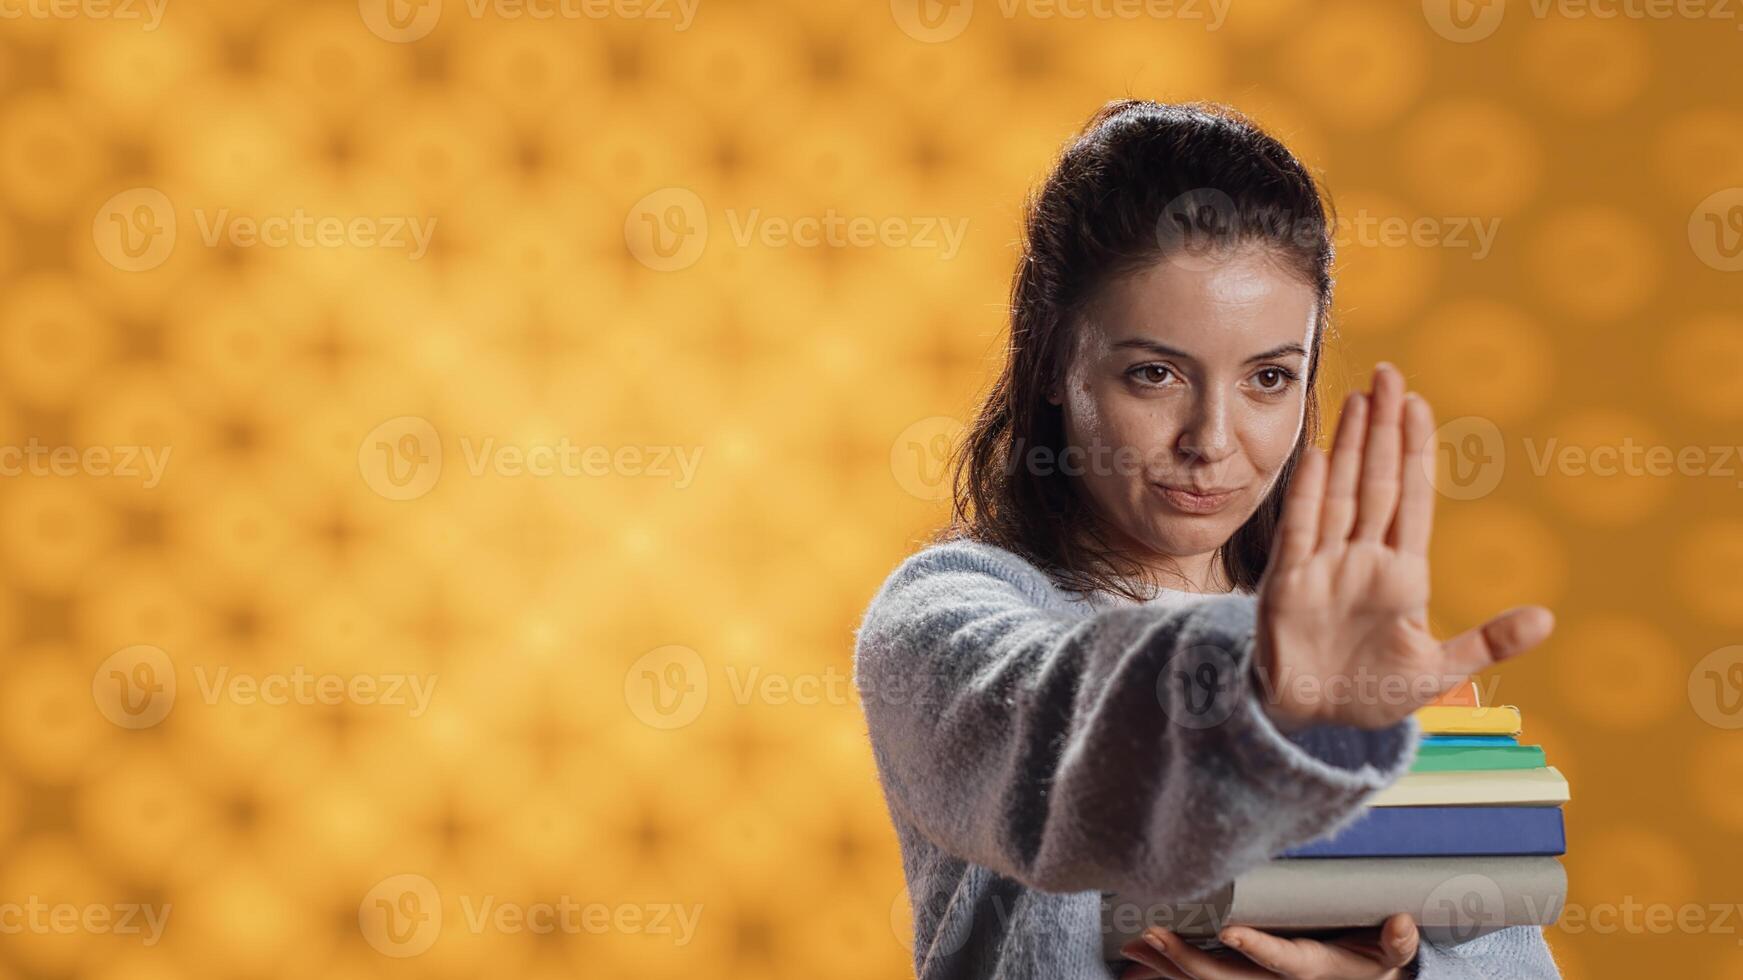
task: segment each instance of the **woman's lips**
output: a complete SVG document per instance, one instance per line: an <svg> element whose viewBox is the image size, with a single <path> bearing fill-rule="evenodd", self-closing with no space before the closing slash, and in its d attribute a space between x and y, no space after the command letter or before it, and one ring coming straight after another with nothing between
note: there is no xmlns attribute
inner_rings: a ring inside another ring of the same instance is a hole
<svg viewBox="0 0 1743 980"><path fill-rule="evenodd" d="M1162 498L1175 508L1186 513L1195 514L1210 514L1221 510L1233 499L1239 488L1209 493L1196 493L1191 491L1159 484L1152 484Z"/></svg>

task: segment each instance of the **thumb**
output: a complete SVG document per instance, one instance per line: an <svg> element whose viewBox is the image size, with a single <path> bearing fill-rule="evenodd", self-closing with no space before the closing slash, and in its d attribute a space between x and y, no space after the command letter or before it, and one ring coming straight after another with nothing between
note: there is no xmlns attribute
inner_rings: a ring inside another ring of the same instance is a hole
<svg viewBox="0 0 1743 980"><path fill-rule="evenodd" d="M1482 625L1447 640L1441 647L1450 672L1469 675L1528 651L1548 638L1554 629L1555 621L1553 613L1543 606L1520 606L1505 611Z"/></svg>
<svg viewBox="0 0 1743 980"><path fill-rule="evenodd" d="M1388 967L1404 967L1417 956L1419 941L1419 932L1411 916L1405 913L1398 913L1386 920L1382 927L1380 940L1381 964Z"/></svg>

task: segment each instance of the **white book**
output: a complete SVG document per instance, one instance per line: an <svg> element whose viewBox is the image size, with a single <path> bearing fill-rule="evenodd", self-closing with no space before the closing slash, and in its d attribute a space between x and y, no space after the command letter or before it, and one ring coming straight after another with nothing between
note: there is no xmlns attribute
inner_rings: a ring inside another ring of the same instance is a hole
<svg viewBox="0 0 1743 980"><path fill-rule="evenodd" d="M1201 901L1184 903L1141 901L1110 893L1103 895L1102 912L1104 957L1110 962L1121 960L1120 949L1151 925L1161 925L1193 940L1213 939L1223 926L1238 924L1285 934L1372 927L1399 912L1410 913L1427 940L1456 944L1508 926L1549 926L1558 919L1567 896L1567 874L1557 858L1549 856L1463 856L1313 859L1275 859L1248 872Z"/></svg>
<svg viewBox="0 0 1743 980"><path fill-rule="evenodd" d="M1465 771L1436 771L1408 773L1391 785L1379 791L1365 801L1371 807L1474 805L1554 806L1569 802L1570 796L1567 780L1554 766L1525 769Z"/></svg>

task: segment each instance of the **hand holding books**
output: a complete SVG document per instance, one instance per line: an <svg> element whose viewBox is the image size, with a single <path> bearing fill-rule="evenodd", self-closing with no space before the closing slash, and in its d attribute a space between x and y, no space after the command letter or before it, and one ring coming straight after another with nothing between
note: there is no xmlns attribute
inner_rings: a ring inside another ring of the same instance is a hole
<svg viewBox="0 0 1743 980"><path fill-rule="evenodd" d="M1268 944L1261 934L1304 951L1327 945L1373 950L1382 925L1419 943L1453 946L1512 926L1551 926L1566 903L1568 881L1559 859L1566 851L1562 808L1570 799L1569 784L1557 769L1546 765L1542 746L1521 744L1522 713L1515 705L1480 706L1475 688L1468 684L1416 713L1423 734L1410 773L1370 798L1359 817L1333 834L1289 848L1216 891L1187 902L1144 904L1113 893L1104 897L1104 956L1151 962L1143 933L1157 928L1167 949L1222 940L1203 952L1218 958L1218 967L1196 971L1201 975L1266 976L1222 969L1226 963L1251 971ZM1185 975L1182 951L1172 972L1131 970L1125 977L1145 978ZM1231 951L1229 939L1250 938Z"/></svg>
<svg viewBox="0 0 1743 980"><path fill-rule="evenodd" d="M1202 950L1163 927L1154 927L1121 949L1122 954L1136 963L1121 974L1121 980L1170 980L1182 976L1244 980L1271 980L1278 977L1336 977L1345 980L1397 980L1407 975L1404 970L1417 955L1420 937L1412 917L1400 912L1376 927L1351 930L1329 940L1284 937L1244 926L1232 926L1222 934L1226 950Z"/></svg>
<svg viewBox="0 0 1743 980"><path fill-rule="evenodd" d="M1352 392L1345 404L1329 459L1315 447L1305 449L1284 506L1269 567L1260 585L1253 666L1268 715L1286 731L1324 722L1379 729L1396 723L1469 675L1537 646L1553 631L1553 614L1541 606L1519 606L1443 643L1428 631L1429 570L1427 554L1434 506L1434 414L1424 398L1404 391L1402 375L1387 363L1374 372L1371 394ZM1329 697L1360 679L1396 697Z"/></svg>

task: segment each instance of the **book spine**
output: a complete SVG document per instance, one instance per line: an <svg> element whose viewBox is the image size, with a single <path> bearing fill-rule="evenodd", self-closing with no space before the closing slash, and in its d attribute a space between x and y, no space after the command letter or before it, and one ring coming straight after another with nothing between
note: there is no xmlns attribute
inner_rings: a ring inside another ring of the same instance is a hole
<svg viewBox="0 0 1743 980"><path fill-rule="evenodd" d="M1540 768L1546 765L1546 758L1540 745L1524 746L1483 746L1475 747L1453 746L1441 747L1421 746L1409 772L1422 772Z"/></svg>
<svg viewBox="0 0 1743 980"><path fill-rule="evenodd" d="M1356 821L1329 838L1308 843L1285 852L1283 858L1312 858L1438 856L1560 855L1566 851L1562 810L1556 807L1453 806L1369 808Z"/></svg>

